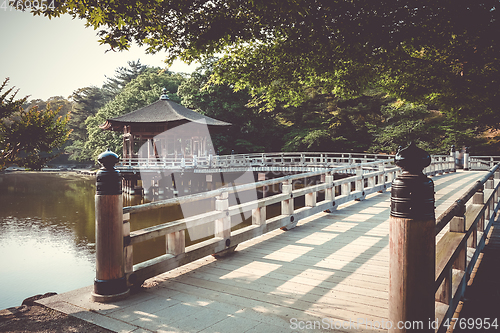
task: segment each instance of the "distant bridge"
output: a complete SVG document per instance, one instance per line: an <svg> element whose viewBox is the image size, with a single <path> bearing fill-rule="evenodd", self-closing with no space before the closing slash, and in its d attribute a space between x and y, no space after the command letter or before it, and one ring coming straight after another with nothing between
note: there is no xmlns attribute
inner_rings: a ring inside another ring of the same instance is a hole
<svg viewBox="0 0 500 333"><path fill-rule="evenodd" d="M394 155L382 154L352 153L318 152L277 152L273 153L252 153L246 154L195 156L189 157L171 156L165 157L127 158L120 161L116 168L122 171L133 170L156 170L160 169L177 170L192 170L196 173L229 172L247 171L250 167L253 171L289 171L306 172L368 162L379 161L393 162ZM478 170L487 170L500 161L500 156L470 156L466 153L464 164L469 166L465 169ZM433 162L453 161L453 157L449 155L431 155Z"/></svg>

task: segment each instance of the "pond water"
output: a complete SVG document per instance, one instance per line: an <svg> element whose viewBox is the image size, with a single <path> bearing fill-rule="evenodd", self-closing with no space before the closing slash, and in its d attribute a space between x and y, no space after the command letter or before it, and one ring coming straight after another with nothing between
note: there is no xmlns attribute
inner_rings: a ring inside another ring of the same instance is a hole
<svg viewBox="0 0 500 333"><path fill-rule="evenodd" d="M33 172L12 172L0 174L0 260L3 269L0 275L0 309L21 305L22 301L28 297L49 292L62 293L93 284L95 273L95 177L86 177L69 172L63 173ZM182 210L178 205L131 215L131 231L183 218L183 212L192 215L214 209L214 201L210 199L183 205ZM134 245L134 264L165 253L165 240L163 236L149 241ZM214 229L213 222L186 232L186 244L204 240ZM231 225L233 230L251 223L251 216L233 216ZM124 195L124 206L136 205L150 201L139 196ZM278 215L280 211L280 202L268 207L267 218ZM295 198L295 208L303 206L303 198Z"/></svg>
<svg viewBox="0 0 500 333"><path fill-rule="evenodd" d="M69 172L63 173L31 172L13 172L0 174L0 258L3 269L0 275L0 309L21 305L22 301L28 297L49 292L62 293L93 284L95 273L95 177L86 177ZM161 209L131 215L131 231L183 218L183 211L178 205ZM134 245L134 264L165 253L165 239L161 237ZM214 203L210 199L189 204L183 206L184 211L194 214L212 210ZM187 245L207 238L190 239L197 233L207 234L213 231L213 225L208 224L200 230L188 230L186 237ZM124 195L124 206L135 205L151 201L139 196Z"/></svg>
<svg viewBox="0 0 500 333"><path fill-rule="evenodd" d="M95 274L95 247L94 206L95 178L78 176L70 174L58 174L38 172L17 172L0 174L0 258L3 270L0 276L0 309L20 305L25 298L38 294L49 292L61 293L92 284Z"/></svg>

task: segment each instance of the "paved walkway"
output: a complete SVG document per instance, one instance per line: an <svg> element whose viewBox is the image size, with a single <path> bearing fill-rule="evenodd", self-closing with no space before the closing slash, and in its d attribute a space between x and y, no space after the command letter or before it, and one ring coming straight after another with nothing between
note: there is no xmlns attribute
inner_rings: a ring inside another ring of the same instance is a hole
<svg viewBox="0 0 500 333"><path fill-rule="evenodd" d="M296 228L286 232L277 230L240 245L232 256L221 259L208 257L156 277L147 281L148 288L122 301L111 304L94 303L90 299L91 286L38 301L46 306L94 323L117 332L245 332L249 333L322 332L342 331L347 332L374 332L378 324L388 320L388 237L390 205L390 191L370 196L367 200L342 205L333 213L321 213L300 221ZM482 172L458 172L435 177L437 216L443 211L481 176Z"/></svg>

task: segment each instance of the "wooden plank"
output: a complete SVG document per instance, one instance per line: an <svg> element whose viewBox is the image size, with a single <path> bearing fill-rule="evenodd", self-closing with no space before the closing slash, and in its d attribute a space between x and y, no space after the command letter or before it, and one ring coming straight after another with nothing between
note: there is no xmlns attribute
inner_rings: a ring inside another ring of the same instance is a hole
<svg viewBox="0 0 500 333"><path fill-rule="evenodd" d="M308 286L316 286L320 285L329 288L333 288L339 285L343 285L356 286L368 289L387 292L387 278L367 276L359 273L353 275L351 272L335 271L329 271L312 267L301 267L294 264L286 265L279 265L279 268L271 270L276 267L266 262L245 260L243 259L239 260L233 257L229 262L225 260L213 264L211 269L224 271L226 275L237 270L243 272L249 276L264 276L285 282L293 281Z"/></svg>
<svg viewBox="0 0 500 333"><path fill-rule="evenodd" d="M371 318L376 318L381 321L384 317L380 317L381 309L363 305L358 308L360 309L349 310L342 308L348 304L334 306L330 305L325 307L299 299L293 298L287 295L281 295L271 294L254 290L248 290L241 287L237 287L226 284L220 283L194 278L183 276L182 278L178 278L177 282L215 291L228 294L236 295L266 303L270 303L276 305L288 304L288 306L298 310L307 310L327 315L335 315L345 320L355 318L361 314Z"/></svg>
<svg viewBox="0 0 500 333"><path fill-rule="evenodd" d="M453 263L459 253L460 248L464 243L466 234L462 233L454 232L447 232L436 245L436 282L440 285L446 274L446 270L450 270Z"/></svg>
<svg viewBox="0 0 500 333"><path fill-rule="evenodd" d="M188 274L178 278L181 281L188 276L206 281L215 282L251 291L259 291L274 295L286 296L315 303L325 303L335 305L335 301L339 300L343 302L353 302L351 308L363 306L371 306L379 308L379 311L388 308L388 304L387 297L374 297L364 294L362 288L353 291L349 290L350 285L336 286L336 288L329 288L334 283L326 284L321 283L327 281L312 281L317 283L315 284L311 283L306 285L300 280L294 277L288 280L275 279L266 275L265 276L248 274L239 270L230 272L226 271L218 274L216 270L210 269L205 269L199 271L200 274ZM260 283L251 283L253 279L258 280Z"/></svg>

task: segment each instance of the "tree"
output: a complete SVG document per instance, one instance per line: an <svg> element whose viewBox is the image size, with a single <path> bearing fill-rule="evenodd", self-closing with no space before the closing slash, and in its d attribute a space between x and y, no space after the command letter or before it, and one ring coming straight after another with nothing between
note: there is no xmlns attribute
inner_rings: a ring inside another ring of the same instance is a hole
<svg viewBox="0 0 500 333"><path fill-rule="evenodd" d="M140 75L125 86L125 87L114 99L98 110L96 114L87 118L85 122L87 128L88 138L85 142L84 149L91 158L96 161L99 154L108 148L120 155L122 154L122 133L107 130L103 130L98 126L105 123L107 119L113 118L136 110L157 100L162 93L162 89L166 88L170 99L176 102L180 102L180 98L177 94L178 87L185 79L183 75L164 71L157 68L158 73L154 73L149 71Z"/></svg>
<svg viewBox="0 0 500 333"><path fill-rule="evenodd" d="M101 88L93 86L81 88L74 91L70 98L74 101L71 118L69 124L72 131L69 142L64 151L70 154L69 159L80 161L86 161L91 160L91 153L85 149L85 143L88 139L87 127L85 122L87 118L96 114L99 109L112 100L124 89L126 85L143 73L157 71L159 69L140 64L140 58L136 61L127 61L128 67L118 67L115 71L115 77L106 77L106 80Z"/></svg>
<svg viewBox="0 0 500 333"><path fill-rule="evenodd" d="M450 116L435 110L429 110L426 105L418 105L400 100L381 106L381 118L379 122L371 123L367 124L370 134L373 135L373 142L368 151L375 152L396 153L398 146L406 146L413 142L417 143L420 147L432 154L447 154L452 144L458 147L465 146L474 146L475 150L481 149L485 142L484 138L480 137L481 131L470 123L464 121L460 122L456 122Z"/></svg>
<svg viewBox="0 0 500 333"><path fill-rule="evenodd" d="M436 0L410 1L393 0L383 1L295 0L214 1L178 0L147 2L132 0L109 1L93 0L84 4L75 0L69 0L43 13L50 17L65 13L86 20L88 25L100 30L101 43L105 43L115 50L128 49L132 42L147 46L150 52L167 51L168 62L177 57L189 61L222 52L226 55L217 65L214 72L215 82L228 82L238 89L250 86L254 94L262 94L271 108L282 102L297 106L308 98L308 88L321 88L342 98L358 96L371 82L376 81L397 97L417 103L431 102L451 114L462 116L473 116L487 126L498 123L500 116L495 110L500 101L500 82L498 74L500 69L499 20L498 0L466 1Z"/></svg>
<svg viewBox="0 0 500 333"><path fill-rule="evenodd" d="M368 89L362 93L360 97L352 99L345 99L339 98L333 94L316 89L309 89L309 100L297 107L282 108L279 113L283 123L287 124L287 128L283 150L288 151L328 151L343 152L364 151L370 148L373 143L373 136L368 125L379 123L381 118L380 108L395 98L377 89Z"/></svg>
<svg viewBox="0 0 500 333"><path fill-rule="evenodd" d="M84 144L88 137L85 122L88 117L95 115L99 108L103 107L109 99L103 89L93 86L76 89L70 97L73 101L72 116L68 124L72 132L70 136L69 145L65 147L65 152L70 154L69 159L79 161L90 160L90 156L84 148Z"/></svg>
<svg viewBox="0 0 500 333"><path fill-rule="evenodd" d="M230 154L233 150L238 153L277 151L281 150L284 127L279 122L274 112L260 112L259 107L247 105L251 97L248 91L242 90L236 92L228 85L224 84L216 85L210 82L210 77L213 72L213 65L217 61L214 57L206 60L190 77L179 86L178 94L182 98L181 103L185 106L207 116L233 124L226 128L217 130L210 135L214 145L220 154Z"/></svg>
<svg viewBox="0 0 500 333"><path fill-rule="evenodd" d="M65 116L58 115L61 109L52 109L48 103L45 110L39 110L38 106L32 106L25 110L21 105L26 102L27 97L18 100L14 100L15 96L17 92L12 93L14 88L10 88L0 96L0 113L2 118L0 120L0 167L2 168L8 164L15 164L30 169L39 170L51 159L55 157L52 151L62 146L68 138L70 131L66 126L70 117L67 113ZM4 90L8 82L8 77L0 87L0 93Z"/></svg>
<svg viewBox="0 0 500 333"><path fill-rule="evenodd" d="M115 77L106 77L106 81L103 85L103 90L107 96L108 101L112 99L130 82L141 74L148 70L149 66L140 64L140 58L136 61L127 61L128 67L120 67L115 70Z"/></svg>

